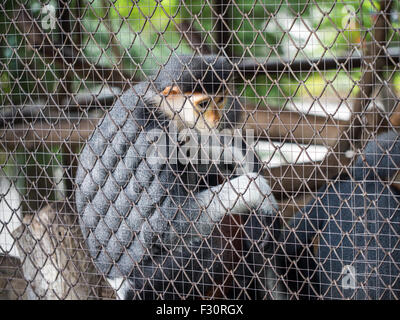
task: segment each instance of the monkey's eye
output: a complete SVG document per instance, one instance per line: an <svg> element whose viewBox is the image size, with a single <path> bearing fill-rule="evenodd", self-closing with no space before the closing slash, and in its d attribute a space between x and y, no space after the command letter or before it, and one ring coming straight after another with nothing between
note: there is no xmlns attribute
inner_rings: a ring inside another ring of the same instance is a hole
<svg viewBox="0 0 400 320"><path fill-rule="evenodd" d="M200 109L205 110L208 108L211 101L211 99L206 99L204 100L203 100L197 103L197 107Z"/></svg>
<svg viewBox="0 0 400 320"><path fill-rule="evenodd" d="M217 105L218 105L223 101L223 97L222 96L218 96L213 99L209 98L202 100L196 104L197 107L202 110L207 110L209 106L212 101Z"/></svg>

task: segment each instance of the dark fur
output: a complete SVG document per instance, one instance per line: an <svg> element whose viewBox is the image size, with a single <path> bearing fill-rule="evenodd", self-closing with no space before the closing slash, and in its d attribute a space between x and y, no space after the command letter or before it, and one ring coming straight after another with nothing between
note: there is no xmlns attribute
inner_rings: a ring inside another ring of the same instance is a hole
<svg viewBox="0 0 400 320"><path fill-rule="evenodd" d="M283 231L280 241L285 245L282 257L287 254L287 259L281 264L291 268L282 270L283 274L287 272L291 290L297 292L305 299L314 299L320 297L327 299L400 299L400 217L399 213L400 193L388 185L400 166L400 139L396 132L383 133L375 140L369 142L363 155L359 157L351 171L351 176L343 175L332 185L321 188L313 200L300 212L296 214L290 224L290 228ZM346 264L355 268L356 289L342 287L342 278L350 273L341 275L343 268ZM318 252L314 257L314 247L312 243L317 231L320 232Z"/></svg>
<svg viewBox="0 0 400 320"><path fill-rule="evenodd" d="M171 57L165 67L161 68L160 72L154 76L154 84L157 90L161 92L165 87L176 85L185 93L203 92L210 95L220 93L225 90L229 80L233 78L234 72L233 65L226 59L222 57L212 56L206 56L202 57L194 56L171 56Z"/></svg>

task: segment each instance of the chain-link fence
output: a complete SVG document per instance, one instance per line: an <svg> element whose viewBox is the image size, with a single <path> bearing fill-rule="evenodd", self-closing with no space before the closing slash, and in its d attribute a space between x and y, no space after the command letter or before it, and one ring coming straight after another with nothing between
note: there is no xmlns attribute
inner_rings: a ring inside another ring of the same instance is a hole
<svg viewBox="0 0 400 320"><path fill-rule="evenodd" d="M7 1L0 2L0 191L0 299L398 299L400 295L400 220L398 212L400 191L397 169L400 165L400 142L397 131L400 121L399 95L400 87L400 7L397 1L263 1L95 0Z"/></svg>

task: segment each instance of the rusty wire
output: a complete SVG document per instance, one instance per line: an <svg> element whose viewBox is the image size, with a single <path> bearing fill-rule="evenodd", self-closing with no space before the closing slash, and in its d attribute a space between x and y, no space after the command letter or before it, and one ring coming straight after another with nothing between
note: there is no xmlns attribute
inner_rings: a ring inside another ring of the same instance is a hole
<svg viewBox="0 0 400 320"><path fill-rule="evenodd" d="M274 230L264 229L274 240L274 252L261 263L261 270L269 270L267 275L254 271L246 258L244 217L226 216L203 241L206 246L217 248L210 263L194 255L192 263L204 268L202 281L191 282L190 270L182 268L180 278L164 285L175 292L175 298L225 299L229 298L248 299L255 298L247 287L257 283L256 298L327 299L396 299L400 298L399 222L396 217L400 192L397 174L388 169L397 167L397 129L400 124L398 81L400 64L398 6L393 0L369 1L369 12L356 0L343 6L335 2L313 1L302 2L288 1L273 5L256 1L242 5L234 1L176 2L176 7L164 7L159 1L155 8L137 5L130 8L118 7L118 1L57 0L47 4L17 0L0 2L1 51L0 178L0 299L116 299L117 294L95 263L95 257L90 254L80 227L75 201L76 171L80 163L79 156L92 135L123 93L149 78L150 68L160 70L175 52L201 56L215 54L227 59L237 75L227 86L228 94L239 101L243 116L236 125L243 138L248 130L254 130L255 144L247 147L257 152L260 165L257 175L266 178L280 207L275 212L281 235L275 238ZM344 288L340 283L355 266L356 271L363 270L361 284ZM340 249L354 252L353 261L341 261ZM188 294L180 292L179 280L189 282L191 289ZM327 268L329 263L343 265L342 274ZM312 218L312 212L325 219L327 224L317 224ZM255 242L250 245L255 254L263 253L262 246ZM301 41L293 36L297 29L307 35ZM360 267L359 256L365 257L371 265ZM322 89L313 91L311 83L318 80ZM306 46L315 46L320 52L315 56ZM180 235L183 250L192 250ZM390 237L390 246L379 241L384 236ZM365 175L361 179L356 173L360 165ZM265 277L277 282L265 286ZM160 243L162 248L170 252L169 244ZM279 101L280 106L272 107L270 100ZM361 232L362 239L352 237L353 233ZM354 220L347 226L348 212ZM377 193L370 197L368 193L375 187ZM112 236L120 230L110 228ZM154 294L154 298L164 298L163 294ZM336 106L328 110L328 101ZM329 33L333 40L323 40ZM196 178L202 174L193 169ZM254 33L254 40L245 38ZM306 225L307 233L299 228ZM311 239L303 239L309 232ZM144 283L148 276L142 273Z"/></svg>

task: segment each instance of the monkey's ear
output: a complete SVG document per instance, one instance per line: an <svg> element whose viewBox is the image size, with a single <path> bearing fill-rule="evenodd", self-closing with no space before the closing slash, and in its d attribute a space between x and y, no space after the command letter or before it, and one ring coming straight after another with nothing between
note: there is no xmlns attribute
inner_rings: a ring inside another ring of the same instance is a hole
<svg viewBox="0 0 400 320"><path fill-rule="evenodd" d="M167 86L162 92L162 94L166 96L170 95L174 95L181 94L181 91L178 86Z"/></svg>

